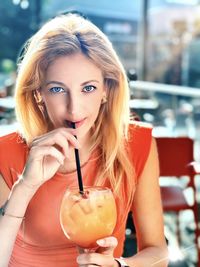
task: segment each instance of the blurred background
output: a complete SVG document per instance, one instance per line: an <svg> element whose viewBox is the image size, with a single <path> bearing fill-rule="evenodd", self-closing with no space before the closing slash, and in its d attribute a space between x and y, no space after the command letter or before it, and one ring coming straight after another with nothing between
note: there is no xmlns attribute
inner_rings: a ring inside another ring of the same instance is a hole
<svg viewBox="0 0 200 267"><path fill-rule="evenodd" d="M91 0L22 0L8 0L0 2L0 38L1 42L0 59L0 106L0 125L10 124L14 118L12 99L7 96L12 96L16 72L16 62L26 40L47 20L58 14L73 11L81 12L103 30L111 40L124 65L130 80L130 92L132 100L129 105L133 111L137 112L141 120L151 122L155 127L155 134L182 135L188 134L192 137L200 138L200 93L199 89L200 83L200 59L199 55L200 45L200 1L196 0L113 0L103 0L95 2Z"/></svg>
<svg viewBox="0 0 200 267"><path fill-rule="evenodd" d="M0 135L7 134L17 128L14 109L15 105L13 96L16 76L17 59L23 50L23 46L27 39L33 35L44 22L58 14L69 12L78 12L84 15L93 22L108 36L117 52L126 70L129 79L131 100L130 107L133 115L137 114L137 119L151 123L154 127L153 133L155 137L167 136L172 137L187 136L194 140L194 159L200 162L200 42L200 0L103 0L99 1L87 0L8 0L0 2L0 40L1 44L0 55ZM165 215L166 237L172 252L170 266L197 266L197 256L194 245L194 231L191 216L186 213L182 218L183 246L175 246L176 242L175 233L172 225L173 216ZM127 231L127 238L125 254L129 254L129 247L134 241L134 227L128 224ZM197 198L200 199L200 184L197 180Z"/></svg>

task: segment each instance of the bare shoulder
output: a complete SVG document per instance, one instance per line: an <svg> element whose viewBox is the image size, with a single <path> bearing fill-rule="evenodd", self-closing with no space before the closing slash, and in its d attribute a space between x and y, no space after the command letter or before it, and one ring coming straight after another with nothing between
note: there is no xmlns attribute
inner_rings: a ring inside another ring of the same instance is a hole
<svg viewBox="0 0 200 267"><path fill-rule="evenodd" d="M10 193L10 190L4 179L2 175L0 173L0 207L4 204L6 200L7 200Z"/></svg>
<svg viewBox="0 0 200 267"><path fill-rule="evenodd" d="M151 141L149 153L145 166L144 171L145 174L145 169L146 169L148 173L150 171L154 173L154 170L157 174L158 177L158 157L157 146L155 137L151 137Z"/></svg>
<svg viewBox="0 0 200 267"><path fill-rule="evenodd" d="M150 151L153 153L157 155L157 147L156 138L152 136L151 139L151 146Z"/></svg>

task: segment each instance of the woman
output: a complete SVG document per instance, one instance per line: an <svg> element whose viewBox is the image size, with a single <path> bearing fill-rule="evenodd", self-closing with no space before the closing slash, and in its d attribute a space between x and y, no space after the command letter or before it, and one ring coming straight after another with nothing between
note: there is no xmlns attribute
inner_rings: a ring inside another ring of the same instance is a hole
<svg viewBox="0 0 200 267"><path fill-rule="evenodd" d="M44 25L30 40L20 64L16 86L16 114L21 126L21 133L12 133L0 139L0 204L2 211L0 218L0 234L1 238L0 267L37 266L59 267L66 266L101 266L108 267L127 266L134 267L153 266L162 267L167 266L167 252L163 229L162 211L158 181L159 174L157 154L155 142L151 136L151 127L138 123L129 123L129 90L124 70L111 44L104 34L90 22L76 15L69 14L55 18ZM118 217L116 226L112 236L97 241L98 247L97 251L89 251L77 250L76 246L65 237L61 229L59 221L59 209L63 194L68 186L77 184L76 167L74 156L74 147L79 149L84 185L105 185L110 187L114 193L117 206ZM119 259L122 254L127 213L133 211L138 243L138 254L125 259ZM71 128L72 121L76 125L76 129Z"/></svg>

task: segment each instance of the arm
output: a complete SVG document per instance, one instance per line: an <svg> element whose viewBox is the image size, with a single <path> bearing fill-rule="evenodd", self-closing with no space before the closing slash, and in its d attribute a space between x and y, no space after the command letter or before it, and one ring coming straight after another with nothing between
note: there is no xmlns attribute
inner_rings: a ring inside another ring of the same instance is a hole
<svg viewBox="0 0 200 267"><path fill-rule="evenodd" d="M131 267L146 267L150 266L161 267L166 267L168 263L168 255L163 228L163 219L159 185L158 178L159 180L159 168L157 152L155 141L153 138L148 159L146 163L143 171L139 179L133 203L134 221L136 229L138 242L138 253L131 257L125 259L126 264ZM101 254L97 253L83 253L76 259L79 264L97 264L107 267L116 267L120 265L113 259L113 252L117 242L113 237L108 237L103 240L103 244L98 243L101 248Z"/></svg>
<svg viewBox="0 0 200 267"><path fill-rule="evenodd" d="M4 216L0 216L0 237L1 241L0 258L0 267L7 267L12 251L14 243L25 213L25 211L30 200L34 193L34 191L29 189L20 182L15 183L10 193L9 189L4 180L0 174L0 207L2 207L9 198L8 203L6 207L6 211L7 213L17 217ZM21 197L23 194L23 198ZM21 217L23 218L16 218Z"/></svg>
<svg viewBox="0 0 200 267"><path fill-rule="evenodd" d="M148 159L146 163L143 171L139 179L134 199L133 207L134 221L136 229L138 244L138 253L134 256L126 259L127 264L131 266L135 266L139 267L148 266L164 267L167 266L168 260L168 254L164 235L163 224L162 203L161 203L159 183L159 169L158 158L155 140L153 138Z"/></svg>
<svg viewBox="0 0 200 267"><path fill-rule="evenodd" d="M78 142L71 132L71 129L64 129L60 128L39 137L33 141L25 167L22 176L14 184L10 191L4 180L2 175L0 175L0 207L4 206L4 210L0 212L0 239L1 243L0 256L0 267L7 267L9 262L17 235L28 205L31 199L40 186L46 181L52 178L56 172L64 163L65 158L69 155L71 149L79 146ZM6 206L3 204L8 200Z"/></svg>

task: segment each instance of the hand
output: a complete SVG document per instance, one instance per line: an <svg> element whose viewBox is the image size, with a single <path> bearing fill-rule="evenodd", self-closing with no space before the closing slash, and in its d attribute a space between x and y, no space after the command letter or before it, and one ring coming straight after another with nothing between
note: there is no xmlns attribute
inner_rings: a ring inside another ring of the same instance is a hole
<svg viewBox="0 0 200 267"><path fill-rule="evenodd" d="M114 255L113 257L114 250L118 243L116 238L111 236L103 239L97 240L97 243L99 247L94 251L86 249L83 249L79 248L80 255L77 258L77 263L78 263L80 267L93 267L97 266L110 267L118 267L118 263L114 260Z"/></svg>
<svg viewBox="0 0 200 267"><path fill-rule="evenodd" d="M69 151L71 147L75 148L79 148L80 145L78 141L74 136L74 129L63 128L59 128L45 134L36 138L31 144L30 149L29 156L22 176L26 184L31 186L35 186L40 185L46 181L53 177L53 176L59 168L64 162L65 159L69 157Z"/></svg>

